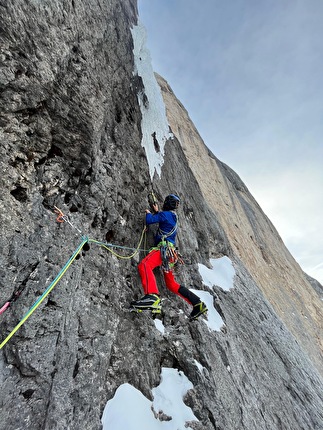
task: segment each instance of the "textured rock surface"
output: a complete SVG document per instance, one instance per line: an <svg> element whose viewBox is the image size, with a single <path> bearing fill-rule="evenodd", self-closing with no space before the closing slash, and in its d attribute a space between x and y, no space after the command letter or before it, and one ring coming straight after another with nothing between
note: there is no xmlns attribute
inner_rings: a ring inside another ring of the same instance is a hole
<svg viewBox="0 0 323 430"><path fill-rule="evenodd" d="M181 369L194 385L186 401L200 421L194 428L208 430L319 429L323 427L323 383L315 367L319 368L319 325L323 305L314 299L321 288L311 289L301 273L284 269L295 264L274 231L237 176L208 153L203 169L214 178L214 189L205 190L206 184L194 167L192 151L204 160L206 148L186 139L186 130L177 130L169 114L175 138L167 143L162 175L151 182L145 153L141 146L141 115L136 95L143 87L134 74L133 47L130 28L137 20L135 0L14 1L0 1L1 15L1 112L0 243L1 255L0 300L2 305L18 285L26 285L20 297L1 317L1 337L5 338L60 270L81 240L79 233L67 224L56 224L52 209L54 204L69 213L74 224L90 237L132 247L137 245L142 228L147 192L153 186L159 199L171 190L185 197L179 213L181 230L179 244L187 264L178 275L181 282L190 287L205 289L213 294L215 305L226 324L221 332L210 332L202 320L190 325L185 315L190 311L184 302L162 289L165 300L163 322L167 333L164 337L155 327L153 320L128 313L124 309L132 298L141 295L136 265L139 259L121 260L95 245L71 266L65 276L41 305L0 352L0 430L99 429L103 408L120 384L128 382L151 398L151 387L158 385L161 366ZM197 271L197 263L208 264L209 257L228 255L234 263L236 271L235 287L231 292L203 287ZM295 292L284 279L291 276L299 286ZM264 282L266 269L270 278L276 272L274 283ZM194 360L206 367L201 374ZM309 303L317 313L308 311ZM306 307L306 319L300 316ZM222 193L215 192L221 184ZM299 306L304 299L305 308Z"/></svg>
<svg viewBox="0 0 323 430"><path fill-rule="evenodd" d="M277 231L265 215L237 174L215 157L204 144L182 104L177 100L168 84L164 79L156 75L162 89L170 125L172 130L178 138L182 146L190 167L200 186L206 202L214 212L227 237L234 254L240 258L277 313L313 360L323 375L323 308L317 280L311 283L284 245ZM206 175L206 171L211 173Z"/></svg>

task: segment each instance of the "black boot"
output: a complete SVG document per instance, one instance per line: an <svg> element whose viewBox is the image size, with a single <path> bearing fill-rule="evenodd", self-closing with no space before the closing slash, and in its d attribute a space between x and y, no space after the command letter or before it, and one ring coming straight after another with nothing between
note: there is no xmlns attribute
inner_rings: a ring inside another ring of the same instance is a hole
<svg viewBox="0 0 323 430"><path fill-rule="evenodd" d="M131 307L142 310L160 310L161 308L160 302L162 302L157 294L147 294L140 299L136 301L132 301L131 303Z"/></svg>
<svg viewBox="0 0 323 430"><path fill-rule="evenodd" d="M199 303L193 306L193 309L190 315L190 321L195 320L201 315L207 312L208 310L204 302L200 301Z"/></svg>
<svg viewBox="0 0 323 430"><path fill-rule="evenodd" d="M189 301L193 306L201 302L200 298L184 286L180 286L180 287L178 290L179 294Z"/></svg>
<svg viewBox="0 0 323 430"><path fill-rule="evenodd" d="M178 289L179 294L185 298L193 305L193 309L190 315L190 319L193 320L197 319L199 316L208 311L207 306L201 300L198 296L183 286L180 286L179 291Z"/></svg>

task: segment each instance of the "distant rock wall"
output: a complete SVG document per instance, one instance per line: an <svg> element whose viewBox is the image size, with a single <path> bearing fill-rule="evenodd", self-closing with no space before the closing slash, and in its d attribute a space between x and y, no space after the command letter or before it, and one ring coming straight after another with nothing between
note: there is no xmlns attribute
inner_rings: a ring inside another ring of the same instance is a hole
<svg viewBox="0 0 323 430"><path fill-rule="evenodd" d="M152 182L145 151L142 146L142 114L137 93L144 94L143 82L135 73L131 27L137 23L136 0L0 1L1 12L0 131L0 230L0 305L4 303L18 286L24 287L19 299L0 316L2 340L12 330L54 279L81 241L83 235L120 246L135 247L139 242L148 192L153 188L160 202L168 192L176 192L181 196L179 244L186 263L177 272L178 280L187 287L209 291L225 324L222 331L210 331L203 320L189 324L187 317L190 310L186 303L162 287L160 273L156 273L164 301L162 319L166 334L161 334L150 317L126 312L128 303L142 294L137 271L138 256L124 261L93 242L87 252L83 251L52 291L0 352L0 430L98 430L103 410L121 384L129 383L150 399L163 367L178 368L194 385L185 400L199 420L193 427L198 430L238 430L317 429L322 427L323 383L313 364L319 350L314 345L312 356L271 303L251 270L252 249L244 246L244 241L254 241L258 250L263 246L266 252L270 247L264 236L269 235L259 211L243 211L238 204L237 187L248 203L252 199L234 173L213 159L203 166L205 173L222 187L224 195L209 198L190 158L192 148L185 147L185 131L176 130L169 115L175 137L166 143L161 176L155 175ZM232 292L203 285L197 263L208 265L209 259L224 255L230 256L236 271ZM55 221L54 204L65 211L75 227ZM232 240L233 229L247 231L236 238L240 245ZM240 223L235 218L247 213L251 221ZM260 222L263 230L261 236L253 226ZM205 146L195 155L204 160ZM309 320L315 332L315 321L311 314ZM310 329L303 335L310 341ZM201 372L196 363L206 368Z"/></svg>
<svg viewBox="0 0 323 430"><path fill-rule="evenodd" d="M242 261L279 316L296 338L323 375L323 304L320 296L289 252L276 230L236 173L215 157L205 145L183 106L176 98L167 82L161 77L156 75L162 90L167 110L168 119L173 133L178 137L190 167L200 187L206 202L210 207L226 235L233 251Z"/></svg>

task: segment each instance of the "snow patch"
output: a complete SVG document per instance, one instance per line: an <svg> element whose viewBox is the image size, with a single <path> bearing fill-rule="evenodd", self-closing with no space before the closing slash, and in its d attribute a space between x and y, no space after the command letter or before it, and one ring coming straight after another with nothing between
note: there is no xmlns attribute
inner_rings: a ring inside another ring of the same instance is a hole
<svg viewBox="0 0 323 430"><path fill-rule="evenodd" d="M172 430L186 430L191 427L186 427L185 424L188 421L198 421L190 408L184 404L183 399L188 390L192 389L193 385L185 375L183 372L172 368L162 368L160 385L152 390L152 393L154 397L153 404L153 408L157 413L160 411L168 416L173 418L169 421L163 422L164 426L163 429Z"/></svg>
<svg viewBox="0 0 323 430"><path fill-rule="evenodd" d="M151 402L138 390L128 383L125 383L118 387L113 398L106 403L102 418L103 430L154 430L159 430L161 427L154 427L156 421L151 410Z"/></svg>
<svg viewBox="0 0 323 430"><path fill-rule="evenodd" d="M160 320L156 318L155 320L154 318L154 323L157 330L161 332L163 334L165 334L165 328L161 320Z"/></svg>
<svg viewBox="0 0 323 430"><path fill-rule="evenodd" d="M203 369L204 371L205 367L195 359L194 358L194 363L195 365L198 369L201 374L203 374Z"/></svg>
<svg viewBox="0 0 323 430"><path fill-rule="evenodd" d="M200 274L202 278L203 284L210 287L218 286L227 291L234 287L233 279L234 281L235 271L232 262L227 256L216 259L211 259L210 262L213 269L209 269L209 268L202 264L198 264Z"/></svg>
<svg viewBox="0 0 323 430"><path fill-rule="evenodd" d="M142 115L142 121L141 125L142 131L142 146L145 148L151 179L153 179L155 170L160 177L161 173L161 168L164 162L164 149L166 141L174 136L169 131L169 126L166 115L166 111L160 88L157 82L153 71L150 53L146 46L146 31L143 25L139 22L137 26L134 26L131 30L134 46L133 54L134 52L135 69L134 73L141 77L144 85L144 93L138 93L138 99Z"/></svg>
<svg viewBox="0 0 323 430"><path fill-rule="evenodd" d="M106 403L102 418L103 430L186 430L191 428L186 426L186 421L198 421L190 408L184 404L183 399L189 389L193 389L193 385L188 379L183 372L170 368L162 368L160 385L152 390L154 398L153 403L148 400L141 392L128 383L123 384L117 389L113 398ZM158 417L169 419L169 421L161 421L155 417L152 407Z"/></svg>
<svg viewBox="0 0 323 430"><path fill-rule="evenodd" d="M199 272L202 278L203 284L211 288L218 286L224 290L228 291L234 287L234 281L235 271L231 260L226 256L216 259L210 259L212 270L202 264L198 264ZM213 297L208 291L196 290L192 289L191 291L200 297L202 301L206 304L208 309L207 320L203 318L203 320L211 330L215 331L220 330L224 323L223 319L213 306Z"/></svg>
<svg viewBox="0 0 323 430"><path fill-rule="evenodd" d="M197 295L206 305L208 309L207 315L207 319L200 317L203 322L207 325L209 329L215 331L219 331L224 324L224 322L220 315L216 310L214 307L213 302L213 297L209 292L201 290L190 289L193 293Z"/></svg>

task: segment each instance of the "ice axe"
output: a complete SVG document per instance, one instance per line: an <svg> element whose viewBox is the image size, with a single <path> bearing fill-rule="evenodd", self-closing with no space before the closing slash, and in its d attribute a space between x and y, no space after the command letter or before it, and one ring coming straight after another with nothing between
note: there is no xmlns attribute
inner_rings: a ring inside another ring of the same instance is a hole
<svg viewBox="0 0 323 430"><path fill-rule="evenodd" d="M148 198L149 205L150 207L154 214L155 212L156 214L155 208L154 210L154 205L157 205L158 203L158 202L152 190L150 193L149 191Z"/></svg>

